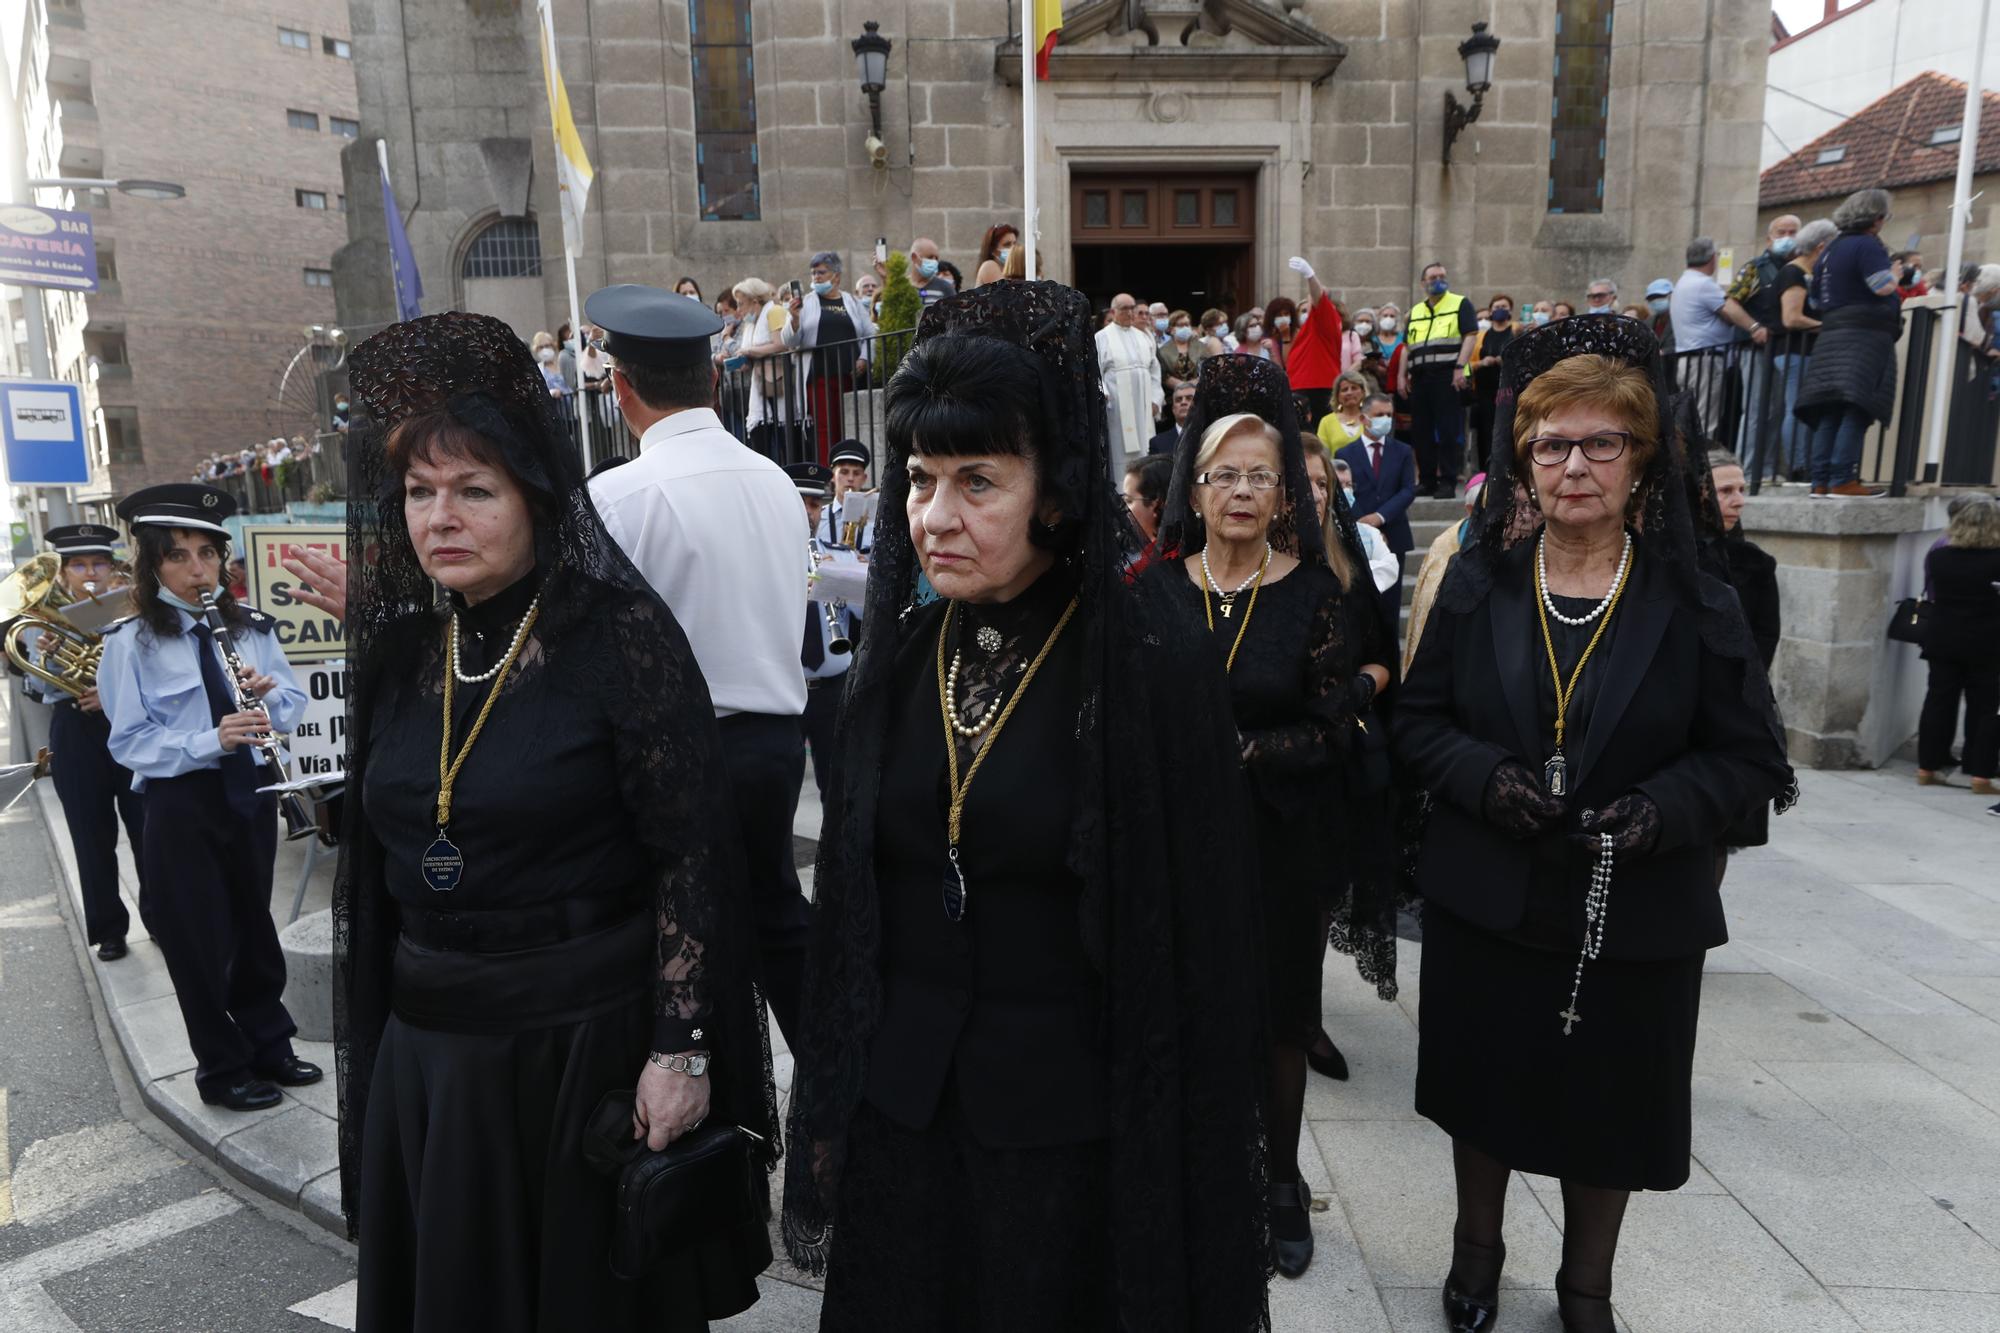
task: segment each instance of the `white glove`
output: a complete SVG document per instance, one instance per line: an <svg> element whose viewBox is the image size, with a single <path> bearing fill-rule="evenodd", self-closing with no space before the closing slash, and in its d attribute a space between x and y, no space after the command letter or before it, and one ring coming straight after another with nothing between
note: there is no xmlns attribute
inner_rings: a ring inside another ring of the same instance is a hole
<svg viewBox="0 0 2000 1333"><path fill-rule="evenodd" d="M1308 280L1312 280L1316 275L1313 267L1304 257L1294 256L1288 262L1289 268Z"/></svg>

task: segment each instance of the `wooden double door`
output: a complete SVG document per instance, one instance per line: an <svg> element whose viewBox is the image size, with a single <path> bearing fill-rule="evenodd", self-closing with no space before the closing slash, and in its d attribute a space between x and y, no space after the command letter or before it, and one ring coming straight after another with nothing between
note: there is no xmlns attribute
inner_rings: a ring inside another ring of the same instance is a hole
<svg viewBox="0 0 2000 1333"><path fill-rule="evenodd" d="M1209 306L1227 310L1232 316L1257 302L1254 236L1256 205L1254 173L1162 174L1123 172L1074 175L1070 186L1071 243L1076 285L1103 309L1118 292L1188 310L1197 318Z"/></svg>

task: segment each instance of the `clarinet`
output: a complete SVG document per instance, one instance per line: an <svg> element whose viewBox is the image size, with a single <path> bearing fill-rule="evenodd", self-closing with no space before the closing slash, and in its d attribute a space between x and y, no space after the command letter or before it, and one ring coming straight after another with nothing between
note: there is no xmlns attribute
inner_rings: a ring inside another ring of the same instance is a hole
<svg viewBox="0 0 2000 1333"><path fill-rule="evenodd" d="M236 709L240 712L263 711L263 704L245 688L241 681L250 670L237 651L232 631L224 621L214 588L203 588L200 594L204 619L229 670L235 694ZM318 823L309 807L296 790L277 793L280 813L286 826L286 840L291 841L313 836L319 832ZM291 781L279 737L268 733L263 740L251 743L253 757L260 769L277 784Z"/></svg>

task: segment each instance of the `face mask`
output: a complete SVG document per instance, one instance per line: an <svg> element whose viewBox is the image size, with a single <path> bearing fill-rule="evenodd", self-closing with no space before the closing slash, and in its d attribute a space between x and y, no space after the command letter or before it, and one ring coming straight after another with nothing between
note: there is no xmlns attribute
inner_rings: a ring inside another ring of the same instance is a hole
<svg viewBox="0 0 2000 1333"><path fill-rule="evenodd" d="M170 605L187 612L199 620L203 617L204 609L200 604L188 602L161 585L158 590L159 599Z"/></svg>
<svg viewBox="0 0 2000 1333"><path fill-rule="evenodd" d="M739 326L740 322L740 317L733 315L723 317L723 322L725 330L732 330Z"/></svg>
<svg viewBox="0 0 2000 1333"><path fill-rule="evenodd" d="M830 281L813 281L811 284L811 290L816 295L823 296L831 291L832 285Z"/></svg>
<svg viewBox="0 0 2000 1333"><path fill-rule="evenodd" d="M998 252L997 259L998 263L1004 268L1006 265L1012 252L1012 247L1007 247L1002 249Z"/></svg>
<svg viewBox="0 0 2000 1333"><path fill-rule="evenodd" d="M1664 297L1653 297L1648 299L1648 308L1655 314L1664 314L1670 309L1670 298Z"/></svg>
<svg viewBox="0 0 2000 1333"><path fill-rule="evenodd" d="M1441 296L1448 291L1448 282L1441 277L1430 281L1426 286L1427 292L1433 296Z"/></svg>
<svg viewBox="0 0 2000 1333"><path fill-rule="evenodd" d="M1913 268L1905 271L1904 280L1905 285L1913 286L1922 281L1924 271L1919 268Z"/></svg>
<svg viewBox="0 0 2000 1333"><path fill-rule="evenodd" d="M935 259L925 258L919 261L918 268L920 273L926 278L935 276L939 270L939 261Z"/></svg>
<svg viewBox="0 0 2000 1333"><path fill-rule="evenodd" d="M1153 320L1153 324L1157 332L1164 333L1169 329L1168 320L1164 318L1157 318Z"/></svg>
<svg viewBox="0 0 2000 1333"><path fill-rule="evenodd" d="M1495 307L1491 312L1491 324L1498 326L1503 326L1511 322L1511 309L1507 307Z"/></svg>
<svg viewBox="0 0 2000 1333"><path fill-rule="evenodd" d="M1601 315L1608 316L1616 313L1612 307L1607 305L1602 307L1592 307L1586 313L1593 315Z"/></svg>
<svg viewBox="0 0 2000 1333"><path fill-rule="evenodd" d="M699 293L692 292L680 293L687 299L699 303L702 299Z"/></svg>
<svg viewBox="0 0 2000 1333"><path fill-rule="evenodd" d="M553 363L556 359L557 354L555 349L545 347L536 353L537 360L544 364Z"/></svg>
<svg viewBox="0 0 2000 1333"><path fill-rule="evenodd" d="M1193 333L1192 327L1184 325L1173 329L1173 337L1178 341L1184 343L1191 340Z"/></svg>
<svg viewBox="0 0 2000 1333"><path fill-rule="evenodd" d="M1365 337L1371 335L1374 330L1374 324L1369 321L1362 321L1356 323L1354 327L1357 335Z"/></svg>
<svg viewBox="0 0 2000 1333"><path fill-rule="evenodd" d="M1397 320L1395 316L1384 315L1380 317L1380 327L1383 333L1393 333L1397 327Z"/></svg>
<svg viewBox="0 0 2000 1333"><path fill-rule="evenodd" d="M1537 310L1532 313L1532 322L1538 326L1543 326L1550 322L1552 312Z"/></svg>
<svg viewBox="0 0 2000 1333"><path fill-rule="evenodd" d="M1366 429L1371 436L1378 439L1386 437L1390 432L1393 425L1393 416L1386 415L1367 417L1366 424Z"/></svg>
<svg viewBox="0 0 2000 1333"><path fill-rule="evenodd" d="M337 411L346 411L350 408L348 403L344 398L336 401L335 407Z"/></svg>
<svg viewBox="0 0 2000 1333"><path fill-rule="evenodd" d="M1477 321L1477 327L1480 332L1488 332L1492 327L1492 321L1486 318L1482 318Z"/></svg>
<svg viewBox="0 0 2000 1333"><path fill-rule="evenodd" d="M1771 243L1770 250L1773 255L1779 257L1785 257L1795 252L1797 242L1795 236L1784 236L1778 238Z"/></svg>
<svg viewBox="0 0 2000 1333"><path fill-rule="evenodd" d="M1254 324L1247 326L1244 339L1253 342L1261 340L1263 333L1261 326Z"/></svg>
<svg viewBox="0 0 2000 1333"><path fill-rule="evenodd" d="M1218 339L1222 339L1226 338L1228 331L1226 326L1218 325L1211 332L1212 336Z"/></svg>
<svg viewBox="0 0 2000 1333"><path fill-rule="evenodd" d="M1292 322L1290 316L1281 315L1275 318L1274 323L1279 330L1284 330L1289 328Z"/></svg>
<svg viewBox="0 0 2000 1333"><path fill-rule="evenodd" d="M1344 487L1342 493L1347 503L1351 508L1356 502L1356 493L1354 488L1350 487Z"/></svg>

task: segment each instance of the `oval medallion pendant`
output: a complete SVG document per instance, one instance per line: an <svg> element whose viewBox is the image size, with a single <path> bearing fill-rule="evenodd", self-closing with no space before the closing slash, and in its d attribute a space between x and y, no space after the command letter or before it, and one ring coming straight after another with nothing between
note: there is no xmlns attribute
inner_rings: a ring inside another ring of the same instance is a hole
<svg viewBox="0 0 2000 1333"><path fill-rule="evenodd" d="M443 892L455 889L462 880L465 865L463 856L453 843L440 831L438 838L428 847L422 858L421 867L423 878L431 890Z"/></svg>

